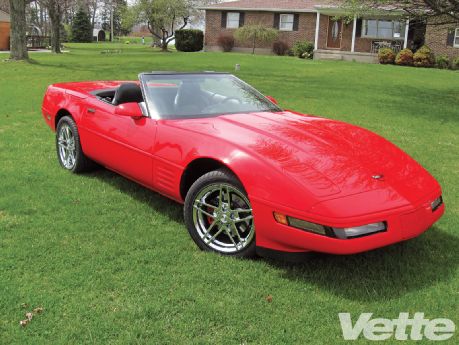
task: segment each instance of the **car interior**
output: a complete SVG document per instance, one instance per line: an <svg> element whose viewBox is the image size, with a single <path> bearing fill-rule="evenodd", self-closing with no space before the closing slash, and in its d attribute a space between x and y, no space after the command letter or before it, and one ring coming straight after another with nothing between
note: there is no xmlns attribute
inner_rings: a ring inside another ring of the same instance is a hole
<svg viewBox="0 0 459 345"><path fill-rule="evenodd" d="M145 86L149 102L150 111L155 113L161 117L187 117L197 115L208 115L244 111L248 109L256 109L269 108L269 105L263 105L266 100L262 99L255 95L248 97L244 91L233 93L229 92L229 96L213 92L213 88L222 89L214 86L210 86L205 83L206 79L185 79L183 80L166 80L151 82L147 82ZM139 84L131 82L127 82L114 89L97 90L92 93L100 100L109 104L116 106L121 104L134 102L141 103L145 101Z"/></svg>
<svg viewBox="0 0 459 345"><path fill-rule="evenodd" d="M193 114L205 114L211 104L219 104L226 101L227 97L214 93L202 89L200 83L193 80L184 81L179 85L172 85L165 87L149 87L149 93L154 101L158 113L164 115L177 115L177 116Z"/></svg>
<svg viewBox="0 0 459 345"><path fill-rule="evenodd" d="M193 113L197 114L201 114L207 110L214 103L220 104L230 100L237 103L240 101L207 91L202 90L199 83L192 81L187 81L177 85L173 84L167 85L153 85L153 87L149 87L149 91L154 101L158 113L170 115L184 115ZM135 102L140 103L145 101L140 86L135 83L123 83L117 88L113 89L95 90L92 94L102 101L115 106L126 103Z"/></svg>
<svg viewBox="0 0 459 345"><path fill-rule="evenodd" d="M135 83L123 83L117 88L113 89L97 90L92 93L100 100L113 105L118 105L126 103L134 102L139 103L144 101L141 89L139 85Z"/></svg>

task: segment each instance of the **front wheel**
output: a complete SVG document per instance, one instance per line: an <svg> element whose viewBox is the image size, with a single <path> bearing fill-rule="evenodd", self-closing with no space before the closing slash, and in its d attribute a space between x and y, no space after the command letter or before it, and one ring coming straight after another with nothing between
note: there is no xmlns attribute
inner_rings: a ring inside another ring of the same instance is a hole
<svg viewBox="0 0 459 345"><path fill-rule="evenodd" d="M192 238L201 249L216 252L220 254L239 257L255 257L255 230L251 204L241 183L231 172L225 169L220 169L206 174L201 177L192 185L185 199L184 216L188 230Z"/></svg>
<svg viewBox="0 0 459 345"><path fill-rule="evenodd" d="M56 149L59 162L62 167L72 172L77 173L87 171L93 168L95 164L88 158L84 154L81 147L80 139L77 127L73 119L69 116L64 116L59 121L56 130Z"/></svg>

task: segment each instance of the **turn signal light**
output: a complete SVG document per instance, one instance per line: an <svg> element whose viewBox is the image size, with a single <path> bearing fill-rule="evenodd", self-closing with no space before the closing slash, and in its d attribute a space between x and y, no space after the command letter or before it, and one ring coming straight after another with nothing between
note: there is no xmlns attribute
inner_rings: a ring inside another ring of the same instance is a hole
<svg viewBox="0 0 459 345"><path fill-rule="evenodd" d="M273 214L276 221L277 222L284 225L289 225L288 222L287 216L279 213L278 212L274 212Z"/></svg>

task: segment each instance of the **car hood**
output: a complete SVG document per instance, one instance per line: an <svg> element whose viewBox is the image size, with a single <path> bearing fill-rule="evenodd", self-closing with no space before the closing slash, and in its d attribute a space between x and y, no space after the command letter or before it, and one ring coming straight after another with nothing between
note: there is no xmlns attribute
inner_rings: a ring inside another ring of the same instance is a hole
<svg viewBox="0 0 459 345"><path fill-rule="evenodd" d="M225 115L192 123L188 122L187 127L202 131L238 145L250 154L268 162L275 168L281 170L284 175L294 180L302 187L319 197L342 197L379 189L390 189L393 200L398 207L405 203L412 203L439 187L434 178L421 166L404 152L385 139L369 131L353 125L333 120L287 112L276 113L265 112L259 113Z"/></svg>

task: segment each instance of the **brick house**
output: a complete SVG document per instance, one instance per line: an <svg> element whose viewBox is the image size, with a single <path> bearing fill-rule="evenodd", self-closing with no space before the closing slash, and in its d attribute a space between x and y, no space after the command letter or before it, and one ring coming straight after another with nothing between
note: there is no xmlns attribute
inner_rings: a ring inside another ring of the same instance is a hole
<svg viewBox="0 0 459 345"><path fill-rule="evenodd" d="M459 23L456 25L449 24L443 25L427 25L425 36L425 43L438 55L445 55L451 58L455 58L459 57Z"/></svg>
<svg viewBox="0 0 459 345"><path fill-rule="evenodd" d="M10 17L8 13L2 10L0 10L0 51L3 50L9 50L10 46Z"/></svg>
<svg viewBox="0 0 459 345"><path fill-rule="evenodd" d="M341 19L345 14L342 8L326 0L239 0L202 7L206 12L205 39L205 50L219 50L218 39L220 35L232 35L237 28L249 24L261 24L279 29L279 39L291 46L297 41L312 41L316 47L314 57L320 59L353 60L365 62L376 62L379 48L388 46L397 51L407 47L416 49L426 41L433 49L436 54L447 54L451 57L459 56L459 25L455 28L437 28L418 22L404 19L403 12L391 8L381 9L371 16L360 18L355 17L348 20ZM236 42L234 51L246 51L250 49L249 45L241 42ZM259 51L270 53L272 49L271 44L264 44Z"/></svg>

